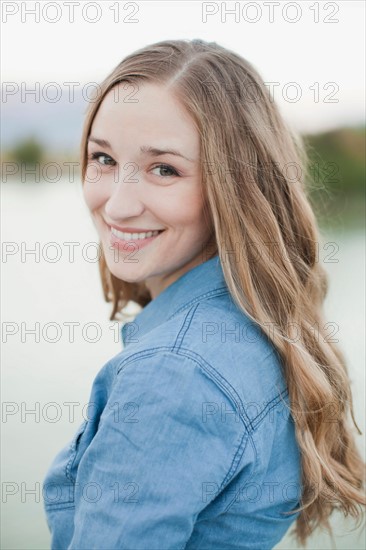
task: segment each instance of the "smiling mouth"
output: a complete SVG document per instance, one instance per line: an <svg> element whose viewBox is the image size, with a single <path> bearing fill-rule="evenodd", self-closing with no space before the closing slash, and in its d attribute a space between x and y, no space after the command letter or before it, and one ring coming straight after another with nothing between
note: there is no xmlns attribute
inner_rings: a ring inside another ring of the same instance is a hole
<svg viewBox="0 0 366 550"><path fill-rule="evenodd" d="M112 227L110 227L111 233L117 238L124 241L132 241L145 240L149 238L155 237L157 236L165 230L160 230L144 232L134 232L136 233L124 232L120 231Z"/></svg>
<svg viewBox="0 0 366 550"><path fill-rule="evenodd" d="M147 246L158 238L165 230L152 231L137 233L132 233L122 232L111 227L109 227L110 231L110 243L112 247L117 249L122 252L126 252L131 253L136 252L143 248Z"/></svg>

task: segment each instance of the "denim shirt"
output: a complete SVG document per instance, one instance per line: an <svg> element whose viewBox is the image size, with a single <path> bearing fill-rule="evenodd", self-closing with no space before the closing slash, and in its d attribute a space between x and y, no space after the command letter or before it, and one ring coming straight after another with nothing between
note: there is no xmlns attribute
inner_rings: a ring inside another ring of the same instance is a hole
<svg viewBox="0 0 366 550"><path fill-rule="evenodd" d="M293 418L289 413L289 396L278 353L264 332L234 304L225 281L220 260L217 255L185 273L142 309L133 320L122 325L123 350L102 367L92 385L88 415L69 444L57 454L43 481L43 494L46 517L52 537L51 549L124 549L128 550L197 549L271 549L281 540L298 513L289 513L301 504L301 465Z"/></svg>

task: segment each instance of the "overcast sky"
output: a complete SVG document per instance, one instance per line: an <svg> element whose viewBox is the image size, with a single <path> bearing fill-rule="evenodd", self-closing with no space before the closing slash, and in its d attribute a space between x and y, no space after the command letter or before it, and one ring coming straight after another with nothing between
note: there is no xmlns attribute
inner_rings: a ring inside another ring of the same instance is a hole
<svg viewBox="0 0 366 550"><path fill-rule="evenodd" d="M257 69L265 81L280 83L274 89L274 99L289 122L302 131L316 131L342 125L362 124L365 116L365 4L363 0L355 1L320 2L299 0L295 2L200 2L196 1L90 2L81 0L77 2L38 2L39 22L29 10L35 9L36 2L2 2L2 82L48 83L80 82L80 88L87 82L100 82L125 55L145 45L161 40L175 38L200 38L217 42L247 58ZM234 9L236 3L237 15L224 12ZM301 99L292 102L297 93L301 93ZM288 99L282 99L287 89ZM74 21L70 23L72 8Z"/></svg>

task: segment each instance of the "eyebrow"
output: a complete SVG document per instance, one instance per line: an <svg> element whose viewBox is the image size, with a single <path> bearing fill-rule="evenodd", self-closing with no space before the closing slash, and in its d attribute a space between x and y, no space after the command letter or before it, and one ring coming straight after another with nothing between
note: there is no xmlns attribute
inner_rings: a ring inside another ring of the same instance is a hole
<svg viewBox="0 0 366 550"><path fill-rule="evenodd" d="M183 158L190 162L194 162L194 160L189 158L182 154L178 151L174 149L160 149L155 147L149 146L141 146L139 151L143 154L146 154L150 156L160 156L166 154L168 154L182 157ZM108 148L112 150L111 144L107 140L94 137L90 136L87 141L93 142L102 147Z"/></svg>

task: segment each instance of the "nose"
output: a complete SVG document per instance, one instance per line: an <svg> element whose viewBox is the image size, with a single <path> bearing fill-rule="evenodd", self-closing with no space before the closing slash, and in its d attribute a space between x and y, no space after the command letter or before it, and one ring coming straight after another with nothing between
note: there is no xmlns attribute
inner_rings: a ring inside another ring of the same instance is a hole
<svg viewBox="0 0 366 550"><path fill-rule="evenodd" d="M145 211L145 206L140 196L140 180L138 172L134 163L127 163L115 179L111 186L111 193L105 204L105 213L107 218L117 224L122 224L131 218L138 218Z"/></svg>

